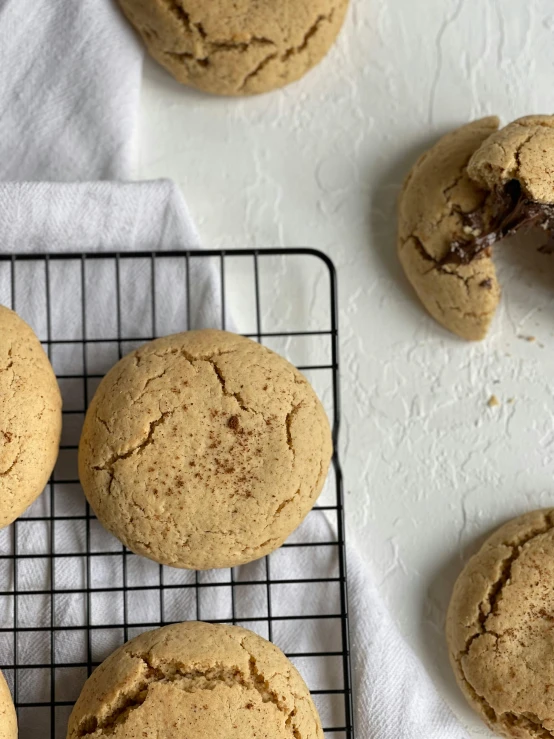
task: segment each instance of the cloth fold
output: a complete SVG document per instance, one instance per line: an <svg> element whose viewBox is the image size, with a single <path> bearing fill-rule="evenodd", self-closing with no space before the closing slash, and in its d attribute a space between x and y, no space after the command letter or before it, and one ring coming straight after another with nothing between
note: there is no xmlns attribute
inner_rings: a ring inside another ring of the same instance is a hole
<svg viewBox="0 0 554 739"><path fill-rule="evenodd" d="M347 550L352 652L354 671L357 735L362 739L467 739L467 735L452 712L439 695L423 666L401 635L372 580L367 566L352 546L348 546Z"/></svg>
<svg viewBox="0 0 554 739"><path fill-rule="evenodd" d="M0 0L0 62L4 79L0 101L0 181L0 252L13 253L147 250L161 252L199 246L199 240L186 207L176 187L168 181L133 183L97 181L128 176L140 85L142 50L111 0L80 0L76 3L47 0ZM466 735L435 690L424 669L400 635L357 553L349 546L348 561L356 729L359 739L463 739ZM182 599L167 600L166 619L215 618L230 611L225 587L205 588L201 609L186 597L192 573L168 571L163 582L183 583ZM191 326L217 326L221 307L218 281L205 259L190 271L196 297L191 300ZM274 555L284 578L316 569L318 577L336 577L337 557L314 558L312 548L284 548ZM273 634L282 648L336 643L340 630L323 620L308 625L300 621L292 632ZM21 275L16 307L40 330L45 314L30 275ZM327 540L337 534L323 512L314 511L291 539L297 543ZM73 315L80 314L73 307L78 288L69 272L57 275L55 301ZM55 493L58 510L74 511L83 494L63 484L63 461L57 472ZM120 624L121 605L114 596L93 607L93 617ZM247 588L237 607L246 619L260 607L263 590ZM129 571L144 586L154 583L160 572L138 557ZM82 605L60 598L60 617L70 630L82 616ZM98 278L95 295L99 325L89 330L106 331L101 304L109 300L108 283ZM35 719L21 717L20 736L28 739L44 729L43 713ZM10 262L0 262L0 300L9 303L11 296ZM312 685L320 683L333 672L327 662L314 672L306 665L298 665ZM264 577L262 561L236 571L237 582ZM140 331L143 322L131 275L128 289L137 309L128 326L129 333ZM106 560L106 566L93 574L100 583L113 583L120 570ZM302 603L302 593L281 591L276 608L287 614L293 598ZM81 588L82 569L66 569L58 574L57 586L71 573L69 587ZM67 637L68 659L73 664L82 660L79 643ZM67 529L68 547L84 547L81 528ZM95 654L101 655L117 645L124 632L116 630L115 642L101 643ZM77 355L59 356L59 366L69 375ZM93 529L100 546L112 546L115 554L119 551L117 542L104 540L104 531ZM150 603L146 597L133 603L139 618L157 618L139 610ZM218 582L226 574L217 572L200 574L202 583ZM114 357L96 355L98 373L105 370ZM10 623L10 610L0 604L0 622ZM172 326L171 290L168 286L167 326ZM319 592L320 608L329 608L329 593ZM48 596L44 596L45 626L49 625ZM38 642L33 643L31 662L37 663ZM79 340L78 321L68 327ZM36 587L37 573L29 573L29 583ZM172 277L181 279L177 260ZM37 687L31 680L27 702ZM23 683L18 690L20 702L26 689ZM48 506L46 495L35 506ZM0 537L0 548L13 546ZM32 535L24 546L34 547ZM66 540L58 533L58 546ZM5 664L11 655L0 655ZM335 716L325 714L324 723ZM136 280L142 279L139 265Z"/></svg>
<svg viewBox="0 0 554 739"><path fill-rule="evenodd" d="M69 183L35 182L0 182L0 243L9 244L19 252L38 252L46 250L68 252L94 251L163 250L200 247L199 238L185 203L174 183L168 180L140 182L91 182Z"/></svg>

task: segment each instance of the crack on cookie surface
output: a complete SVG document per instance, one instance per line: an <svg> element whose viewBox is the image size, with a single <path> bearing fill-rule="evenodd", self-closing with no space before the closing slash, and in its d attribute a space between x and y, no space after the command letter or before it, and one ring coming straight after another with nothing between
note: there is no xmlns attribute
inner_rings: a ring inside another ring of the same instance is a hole
<svg viewBox="0 0 554 739"><path fill-rule="evenodd" d="M333 8L327 15L320 14L312 25L305 34L303 40L299 46L289 48L281 58L284 61L297 54L301 53L306 50L310 41L317 33L324 22L332 23L334 17L335 11Z"/></svg>
<svg viewBox="0 0 554 739"><path fill-rule="evenodd" d="M166 6L168 10L183 26L186 32L192 33L197 32L201 38L206 38L206 33L202 24L200 23L193 23L191 20L190 15L185 9L183 5L175 0L163 0L163 2Z"/></svg>
<svg viewBox="0 0 554 739"><path fill-rule="evenodd" d="M135 455L140 455L145 448L154 443L153 435L157 427L163 424L167 418L171 416L176 409L172 411L164 412L156 419L149 423L149 427L145 438L128 451L114 454L110 457L101 465L93 466L93 469L99 471L106 471L110 474L110 479L108 487L108 493L110 493L115 476L115 464L120 461Z"/></svg>
<svg viewBox="0 0 554 739"><path fill-rule="evenodd" d="M258 414L263 416L264 415L260 412L248 407L239 391L233 392L228 391L225 378L220 368L217 364L214 359L210 357L210 358L199 360L200 361L204 361L210 364L222 388L223 395L234 398L237 402L240 408L241 409L246 412Z"/></svg>
<svg viewBox="0 0 554 739"><path fill-rule="evenodd" d="M282 511L285 507L291 503L299 496L301 492L301 488L297 488L299 489L294 493L294 495L282 502L277 509L273 517L275 519Z"/></svg>
<svg viewBox="0 0 554 739"><path fill-rule="evenodd" d="M0 471L0 477L5 476L6 476L11 472L12 472L15 467L19 461L20 459L20 452L18 452L15 458L8 468L4 471Z"/></svg>
<svg viewBox="0 0 554 739"><path fill-rule="evenodd" d="M264 68L270 64L270 62L279 57L277 52L272 52L265 57L258 65L243 78L243 80L238 89L239 91L243 91L252 80L262 72Z"/></svg>
<svg viewBox="0 0 554 739"><path fill-rule="evenodd" d="M10 345L7 352L8 361L6 365L6 366L0 368L0 372L5 372L12 368L14 363L13 357L12 355L13 349L12 345Z"/></svg>
<svg viewBox="0 0 554 739"><path fill-rule="evenodd" d="M256 47L260 48L270 46L275 48L275 43L269 39L262 37L257 37L253 36L248 42L243 41L239 42L235 42L230 40L222 41L212 41L206 40L203 45L206 47L204 53L200 55L189 52L177 52L170 50L162 50L163 54L177 61L182 60L193 62L205 67L209 66L212 62L211 56L215 54L227 51L234 51L243 54Z"/></svg>
<svg viewBox="0 0 554 739"><path fill-rule="evenodd" d="M534 138L535 133L536 132L532 131L523 142L521 142L514 152L514 158L516 162L517 168L519 171L521 167L521 153L524 147Z"/></svg>
<svg viewBox="0 0 554 739"><path fill-rule="evenodd" d="M293 443L292 430L292 422L294 417L298 412L303 405L303 402L293 405L291 409L287 414L285 418L285 427L287 444L292 453L293 467L294 463L296 454Z"/></svg>
<svg viewBox="0 0 554 739"><path fill-rule="evenodd" d="M431 266L425 274L432 272L436 272L450 276L460 281L464 284L468 297L470 293L469 282L476 280L476 275L472 274L467 276L460 275L456 269L457 263L445 263L444 261L435 259L426 251L422 242L417 236L413 235L410 238L413 242L416 249L422 258L426 261L430 262ZM441 313L446 310L461 311L457 306L444 306L437 301L435 302ZM474 312L463 312L463 316L471 316L488 315L488 310L481 314ZM490 285L481 285L481 286L490 288Z"/></svg>
<svg viewBox="0 0 554 739"><path fill-rule="evenodd" d="M453 182L443 189L442 193L447 203L451 203L451 193L462 180L467 176L466 169L470 156L467 161L463 168Z"/></svg>
<svg viewBox="0 0 554 739"><path fill-rule="evenodd" d="M280 53L276 41L266 37L253 36L247 41L236 42L231 40L212 41L204 31L202 35L202 53L184 52L178 52L168 49L160 50L163 55L186 66L195 65L202 67L208 67L212 64L214 55L227 51L235 51L241 54L245 54L257 47L272 47L271 51L250 70L237 85L235 92L239 93L244 92L252 81L273 61L284 63L307 50L312 38L316 36L324 23L333 24L335 9L333 8L327 15L319 14L298 45L289 47ZM192 29L199 29L202 24L192 24L188 15L179 4L180 11L184 14L182 21L186 32L192 33ZM176 5L175 0L164 0L172 5ZM144 27L141 31L146 34Z"/></svg>

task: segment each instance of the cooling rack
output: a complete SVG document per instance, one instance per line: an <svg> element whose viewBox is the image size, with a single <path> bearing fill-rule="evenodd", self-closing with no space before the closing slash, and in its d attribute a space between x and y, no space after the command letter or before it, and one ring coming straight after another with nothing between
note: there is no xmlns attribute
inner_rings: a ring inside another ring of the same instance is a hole
<svg viewBox="0 0 554 739"><path fill-rule="evenodd" d="M339 458L335 452L327 485L314 510L280 550L246 567L197 573L159 566L128 551L99 525L87 504L78 481L76 459L80 429L86 408L102 376L124 353L157 336L193 327L193 318L232 328L282 353L306 374L322 398L332 422L336 449L340 415L336 274L332 263L324 253L309 249L272 249L261 250L35 254L0 255L0 303L10 306L33 325L53 364L64 398L64 429L58 463L45 492L20 520L0 533L0 665L10 685L18 714L21 739L40 737L64 739L70 710L87 676L113 649L140 632L177 621L196 619L240 624L277 643L298 667L312 691L328 739L353 739L353 731L342 482ZM201 305L209 288L219 294L215 317L202 316ZM233 323L226 305L233 304Z"/></svg>

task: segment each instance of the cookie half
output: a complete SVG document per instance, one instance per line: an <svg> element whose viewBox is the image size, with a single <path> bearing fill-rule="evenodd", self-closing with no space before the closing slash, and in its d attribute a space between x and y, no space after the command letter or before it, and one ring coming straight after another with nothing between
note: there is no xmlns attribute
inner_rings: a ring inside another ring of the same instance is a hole
<svg viewBox="0 0 554 739"><path fill-rule="evenodd" d="M79 450L79 474L86 495L101 523L133 551L163 564L192 569L226 568L254 560L278 548L309 512L323 487L332 451L330 428L324 409L306 378L282 357L251 340L227 332L208 330L187 332L155 340L122 359L101 382L86 415Z"/></svg>
<svg viewBox="0 0 554 739"><path fill-rule="evenodd" d="M60 391L52 367L38 339L30 327L15 313L0 305L0 527L4 527L13 522L42 492L54 467L58 454L62 423Z"/></svg>
<svg viewBox="0 0 554 739"><path fill-rule="evenodd" d="M188 739L288 739L324 739L321 723L307 687L294 666L277 647L250 631L234 626L189 622L169 626L142 634L126 644L105 660L93 673L86 683L70 717L67 739L94 739L108 735L118 739L136 739L143 737L184 737Z"/></svg>
<svg viewBox="0 0 554 739"><path fill-rule="evenodd" d="M142 37L151 55L180 82L211 93L234 96L262 93L281 87L300 78L326 55L342 26L349 0L220 0L208 2L201 0L119 0L123 11Z"/></svg>
<svg viewBox="0 0 554 739"><path fill-rule="evenodd" d="M488 539L478 553L470 559L456 583L447 615L447 638L451 662L459 685L469 703L492 729L503 736L518 739L535 739L554 735L554 509L546 509L521 516L503 526Z"/></svg>
<svg viewBox="0 0 554 739"><path fill-rule="evenodd" d="M421 300L433 317L449 330L465 339L478 340L485 337L497 307L500 293L492 260L492 245L521 229L537 227L549 233L551 239L554 232L554 116L527 116L498 131L497 118L486 118L462 127L444 137L416 163L405 183L400 200L398 249L405 272Z"/></svg>

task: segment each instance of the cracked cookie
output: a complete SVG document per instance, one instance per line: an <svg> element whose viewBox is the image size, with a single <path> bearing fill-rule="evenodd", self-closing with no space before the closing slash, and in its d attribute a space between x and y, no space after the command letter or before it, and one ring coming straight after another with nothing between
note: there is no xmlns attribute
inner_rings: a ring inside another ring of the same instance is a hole
<svg viewBox="0 0 554 739"><path fill-rule="evenodd" d="M0 306L0 527L4 527L13 522L42 493L57 459L62 424L60 392L52 367L38 339L32 330L17 314L5 307Z"/></svg>
<svg viewBox="0 0 554 739"><path fill-rule="evenodd" d="M456 583L448 611L446 627L450 658L458 683L470 704L493 730L503 736L524 739L554 737L554 508L527 513L505 524L489 538L478 553L470 559Z"/></svg>
<svg viewBox="0 0 554 739"><path fill-rule="evenodd" d="M449 330L468 340L478 340L485 337L497 307L500 293L492 258L492 245L522 228L537 227L554 233L554 116L527 116L498 131L498 119L490 117L471 123L447 135L419 159L405 182L400 201L398 250L405 272L422 302L433 317Z"/></svg>
<svg viewBox="0 0 554 739"><path fill-rule="evenodd" d="M16 714L11 694L8 686L2 673L0 671L0 739L17 739L18 732L17 729L17 721Z"/></svg>
<svg viewBox="0 0 554 739"><path fill-rule="evenodd" d="M133 551L163 564L192 569L237 566L261 557L278 548L310 511L324 484L332 451L331 435L325 411L305 377L280 356L253 341L228 332L205 330L187 332L152 341L122 359L103 379L88 409L79 448L79 474L85 493L100 522Z"/></svg>
<svg viewBox="0 0 554 739"><path fill-rule="evenodd" d="M117 650L98 667L87 681L70 717L66 739L100 739L105 736L121 739L137 739L141 737L204 739L224 737L230 739L324 739L318 714L306 685L293 665L277 647L250 631L236 626L207 624L202 622L188 622L164 627L140 635Z"/></svg>
<svg viewBox="0 0 554 739"><path fill-rule="evenodd" d="M211 93L234 96L264 93L297 80L324 57L332 45L342 25L349 0L237 0L219 0L207 3L200 0L119 0L123 11L142 37L151 55L180 82Z"/></svg>

